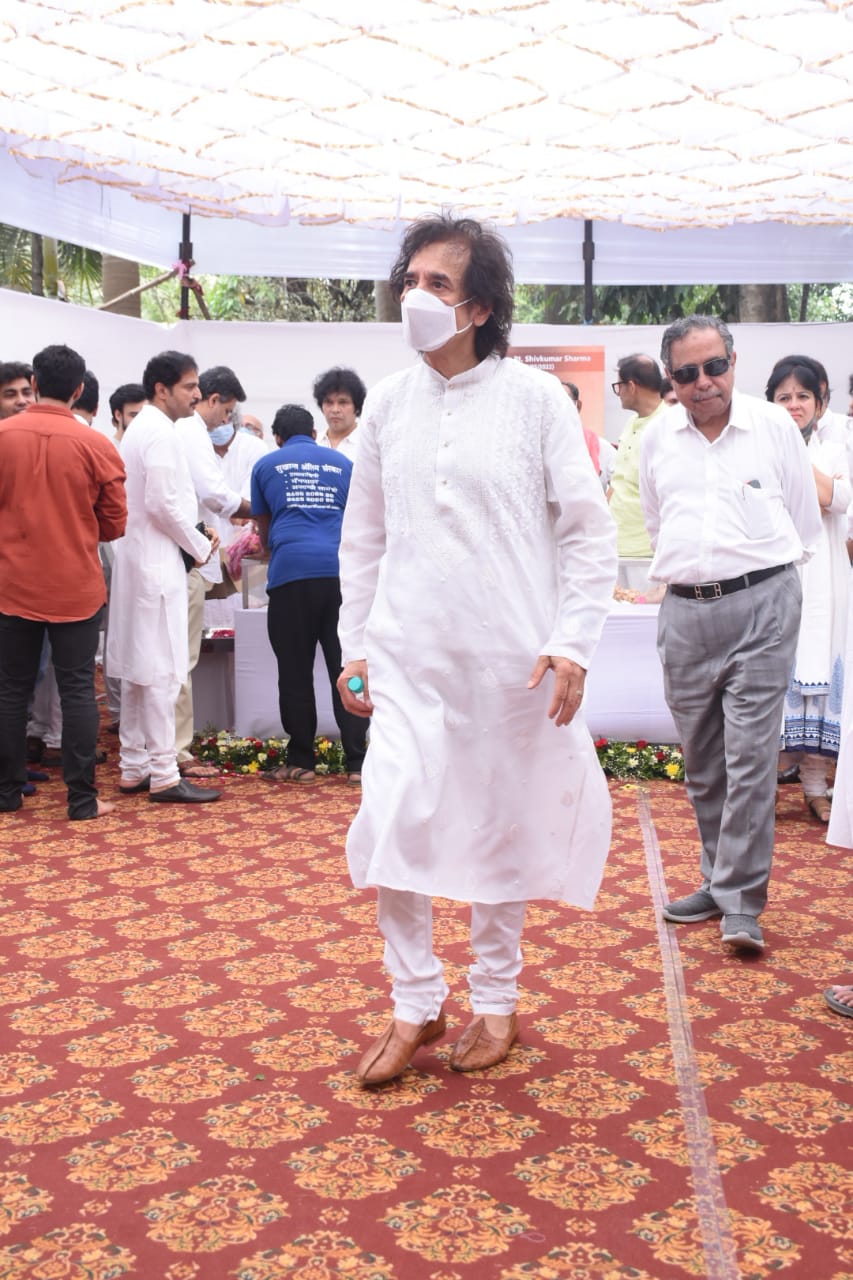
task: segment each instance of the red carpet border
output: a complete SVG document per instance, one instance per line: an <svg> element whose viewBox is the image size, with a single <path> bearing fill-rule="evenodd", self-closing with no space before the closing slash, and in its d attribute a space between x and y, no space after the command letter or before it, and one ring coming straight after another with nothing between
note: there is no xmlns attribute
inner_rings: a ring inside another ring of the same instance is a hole
<svg viewBox="0 0 853 1280"><path fill-rule="evenodd" d="M782 789L771 905L763 919L769 950L753 961L724 954L717 920L677 929L660 922L654 903L696 887L697 838L682 786L660 783L641 788L614 784L615 836L603 891L593 915L546 903L528 909L521 1041L503 1066L478 1076L454 1075L447 1066L451 1044L468 1019L465 976L470 959L465 908L439 904L436 933L452 990L450 1033L395 1084L367 1093L353 1081L358 1057L390 1012L371 897L350 888L342 849L358 798L341 778L278 788L254 779L227 779L217 806L152 806L145 796L121 799L117 815L92 823L67 824L61 782L42 785L20 814L0 817L0 1280L221 1280L667 1280L671 1277L852 1279L853 1022L831 1014L819 993L852 973L849 854L826 847L795 786ZM112 798L118 775L110 763L101 770L104 798Z"/></svg>

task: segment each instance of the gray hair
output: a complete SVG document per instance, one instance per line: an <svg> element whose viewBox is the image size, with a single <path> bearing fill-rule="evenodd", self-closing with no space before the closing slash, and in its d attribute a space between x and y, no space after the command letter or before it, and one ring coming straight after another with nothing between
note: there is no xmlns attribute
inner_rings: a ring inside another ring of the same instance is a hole
<svg viewBox="0 0 853 1280"><path fill-rule="evenodd" d="M692 330L710 329L719 333L724 343L726 356L730 359L734 349L733 337L727 325L717 317L694 314L674 321L664 332L661 345L661 361L665 369L671 370L671 349L674 342L685 339Z"/></svg>

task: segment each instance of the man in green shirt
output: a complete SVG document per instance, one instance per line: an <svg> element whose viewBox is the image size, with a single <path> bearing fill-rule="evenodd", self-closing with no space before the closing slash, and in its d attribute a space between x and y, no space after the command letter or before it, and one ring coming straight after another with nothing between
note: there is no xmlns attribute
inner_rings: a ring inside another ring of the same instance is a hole
<svg viewBox="0 0 853 1280"><path fill-rule="evenodd" d="M618 585L643 591L647 584L647 573L653 553L644 522L639 493L639 460L641 436L648 422L667 408L661 397L662 374L655 358L642 354L634 354L621 358L617 364L618 378L611 385L623 408L634 413L619 439L617 454L611 481L610 506L617 529L617 545L619 561Z"/></svg>

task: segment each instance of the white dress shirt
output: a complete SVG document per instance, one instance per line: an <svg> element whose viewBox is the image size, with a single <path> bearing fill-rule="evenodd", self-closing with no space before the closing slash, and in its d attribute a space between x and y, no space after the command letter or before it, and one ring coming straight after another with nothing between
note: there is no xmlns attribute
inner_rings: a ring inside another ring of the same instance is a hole
<svg viewBox="0 0 853 1280"><path fill-rule="evenodd" d="M227 519L236 512L241 502L241 494L228 485L205 423L197 412L191 418L179 420L177 424L177 437L188 465L198 502L198 519L213 527L217 525L217 518ZM222 582L221 558L216 553L199 571L202 577L213 583Z"/></svg>
<svg viewBox="0 0 853 1280"><path fill-rule="evenodd" d="M712 443L692 424L683 405L676 405L649 423L642 439L640 465L640 496L654 555L648 577L659 582L689 585L731 579L755 570L807 560L821 533L821 517L810 461L799 431L785 408L734 391L728 425Z"/></svg>
<svg viewBox="0 0 853 1280"><path fill-rule="evenodd" d="M337 445L333 444L329 436L328 426L317 437L317 443L323 447L337 449L354 463L357 456L360 439L358 426L340 441Z"/></svg>

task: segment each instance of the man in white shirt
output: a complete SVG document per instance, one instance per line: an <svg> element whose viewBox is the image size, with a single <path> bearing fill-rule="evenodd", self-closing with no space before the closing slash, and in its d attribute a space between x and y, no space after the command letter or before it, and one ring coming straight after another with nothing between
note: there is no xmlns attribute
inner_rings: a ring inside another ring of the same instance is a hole
<svg viewBox="0 0 853 1280"><path fill-rule="evenodd" d="M361 413L366 394L366 386L352 369L336 367L327 371L315 380L313 391L314 397L323 414L326 426L317 437L317 444L323 447L338 449L354 463L357 454L359 441L358 430L358 419Z"/></svg>
<svg viewBox="0 0 853 1280"><path fill-rule="evenodd" d="M187 462L177 440L182 422L192 414L199 395L197 366L190 355L169 350L151 359L142 380L148 402L125 433L121 451L127 472L128 520L125 536L116 543L109 632L107 643L110 670L122 680L120 736L121 748L121 793L130 794L149 791L151 802L192 803L216 801L220 793L197 786L180 777L175 748L175 703L180 684L186 680L188 663L186 568L182 551L198 566L217 553L218 537L213 529L206 535L196 528L197 504Z"/></svg>
<svg viewBox="0 0 853 1280"><path fill-rule="evenodd" d="M647 425L641 445L640 494L654 554L649 578L669 585L659 615L658 647L663 667L665 692L683 746L688 793L695 811L702 844L700 889L663 908L666 920L690 923L722 915L722 941L729 946L760 952L765 947L758 919L766 903L773 848L776 771L783 702L793 666L800 619L801 587L795 564L808 557L821 532L821 518L809 459L796 426L786 410L734 390L735 355L730 330L715 317L693 316L672 323L663 336L661 358L680 402Z"/></svg>
<svg viewBox="0 0 853 1280"><path fill-rule="evenodd" d="M177 438L187 462L197 498L199 520L215 528L219 519L248 518L252 504L227 484L214 445L231 439L234 430L231 420L235 404L245 402L246 396L240 381L229 367L219 366L203 371L198 380L200 398L192 416L178 425ZM190 751L194 732L192 689L192 673L199 660L203 627L205 594L214 584L222 582L222 568L218 554L187 575L189 661L187 678L180 689L176 706L176 745L179 765L184 776L205 777L217 774L215 767L198 762Z"/></svg>
<svg viewBox="0 0 853 1280"><path fill-rule="evenodd" d="M432 897L471 902L471 941L476 960L468 975L473 1019L452 1050L451 1069L475 1072L503 1061L516 1039L520 940L527 900L543 898L592 907L610 842L610 799L580 707L587 668L607 615L615 578L615 531L572 404L555 377L506 357L513 307L513 278L507 246L489 227L447 214L418 219L407 230L390 280L402 302L404 337L421 359L373 387L365 403L344 520L340 562L343 599L339 623L344 663L338 686L346 710L374 718L363 774L363 801L347 839L347 859L355 886L378 888L378 922L393 983L393 1019L359 1064L360 1082L372 1086L401 1074L418 1048L444 1035L446 984L432 941Z"/></svg>

